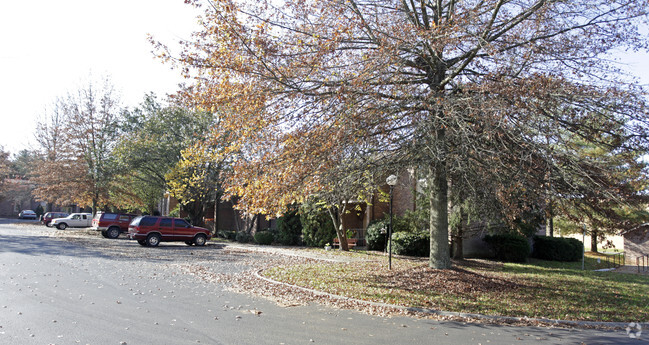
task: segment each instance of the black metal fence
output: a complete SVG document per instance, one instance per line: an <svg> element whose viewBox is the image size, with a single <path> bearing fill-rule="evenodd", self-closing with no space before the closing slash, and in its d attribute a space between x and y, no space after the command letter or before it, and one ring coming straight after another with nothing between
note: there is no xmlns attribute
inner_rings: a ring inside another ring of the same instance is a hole
<svg viewBox="0 0 649 345"><path fill-rule="evenodd" d="M636 264L638 269L638 273L649 271L649 255L644 255L642 256L636 257Z"/></svg>
<svg viewBox="0 0 649 345"><path fill-rule="evenodd" d="M625 261L625 254L622 252L618 253L601 253L605 255L606 260L607 268L617 268L624 265Z"/></svg>

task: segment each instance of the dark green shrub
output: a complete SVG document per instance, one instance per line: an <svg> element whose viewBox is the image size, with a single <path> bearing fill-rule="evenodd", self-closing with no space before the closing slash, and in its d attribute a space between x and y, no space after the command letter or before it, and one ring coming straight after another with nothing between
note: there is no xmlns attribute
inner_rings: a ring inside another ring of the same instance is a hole
<svg viewBox="0 0 649 345"><path fill-rule="evenodd" d="M271 245L274 239L274 235L271 232L265 231L260 231L256 233L255 232L254 238L255 242L262 245Z"/></svg>
<svg viewBox="0 0 649 345"><path fill-rule="evenodd" d="M534 236L534 249L532 255L532 257L544 260L555 261L577 261L582 258L583 250L583 243L577 239L571 238L565 238L541 236Z"/></svg>
<svg viewBox="0 0 649 345"><path fill-rule="evenodd" d="M399 255L403 255L423 257L429 256L430 250L430 237L428 233L424 232L397 232L392 235L392 252Z"/></svg>
<svg viewBox="0 0 649 345"><path fill-rule="evenodd" d="M277 220L277 241L284 245L298 245L300 242L302 231L302 226L298 212L298 208L293 208L285 213L284 215Z"/></svg>
<svg viewBox="0 0 649 345"><path fill-rule="evenodd" d="M367 245L367 249L370 250L382 251L385 249L387 234L388 221L382 220L373 220L368 226L365 238Z"/></svg>
<svg viewBox="0 0 649 345"><path fill-rule="evenodd" d="M485 236L484 241L490 245L494 252L496 259L507 262L524 262L530 254L530 246L526 237L515 234L496 234L494 235L489 235Z"/></svg>
<svg viewBox="0 0 649 345"><path fill-rule="evenodd" d="M228 230L224 230L222 229L217 232L217 236L225 239L232 240L236 240L237 231Z"/></svg>
<svg viewBox="0 0 649 345"><path fill-rule="evenodd" d="M302 237L304 242L307 246L318 247L322 247L327 243L333 244L333 239L337 236L331 218L326 211L313 202L306 202L300 206L300 220L302 227Z"/></svg>
<svg viewBox="0 0 649 345"><path fill-rule="evenodd" d="M251 234L244 232L237 232L236 235L236 241L242 243L248 243L253 241L253 237Z"/></svg>

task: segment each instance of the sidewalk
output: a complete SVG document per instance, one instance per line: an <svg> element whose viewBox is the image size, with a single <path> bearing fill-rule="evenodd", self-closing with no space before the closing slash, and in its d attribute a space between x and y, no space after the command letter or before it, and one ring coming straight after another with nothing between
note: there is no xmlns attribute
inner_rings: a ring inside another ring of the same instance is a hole
<svg viewBox="0 0 649 345"><path fill-rule="evenodd" d="M317 249L306 247L284 246L272 246L240 243L236 242L220 242L216 242L224 245L227 247L241 249L251 251L262 252L313 259L334 262L349 262L372 261L377 261L380 257L368 256L370 255L358 254L365 256L352 257L345 255L339 255L335 253L339 250L324 251Z"/></svg>

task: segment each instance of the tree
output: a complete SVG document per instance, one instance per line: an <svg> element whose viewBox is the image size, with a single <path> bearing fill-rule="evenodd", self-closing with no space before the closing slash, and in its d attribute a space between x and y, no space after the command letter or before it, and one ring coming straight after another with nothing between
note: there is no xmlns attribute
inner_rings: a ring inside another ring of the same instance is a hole
<svg viewBox="0 0 649 345"><path fill-rule="evenodd" d="M40 160L40 156L37 151L21 150L18 154L14 155L14 156L11 162L11 174L14 178L25 179L29 179L36 164Z"/></svg>
<svg viewBox="0 0 649 345"><path fill-rule="evenodd" d="M205 134L206 138L184 149L181 153L182 157L165 176L170 193L179 200L181 205L191 218L194 224L201 224L209 202L214 202L215 222L215 228L218 223L218 206L221 196L221 185L228 170L231 159L230 153L224 150L231 139L228 132L223 132L221 127L216 123L210 132ZM252 223L246 231L249 235L252 228ZM251 222L254 223L258 216L254 216Z"/></svg>
<svg viewBox="0 0 649 345"><path fill-rule="evenodd" d="M210 1L203 21L205 29L195 34L178 61L198 83L184 94L206 109L227 105L236 111L224 118L224 126L240 132L238 146L246 146L248 159L235 163L230 192L240 194L246 206L274 214L287 205L328 188L324 182L331 171L340 172L331 157L350 159L350 147L362 149L353 153L365 161L356 168L394 171L412 165L426 167L429 190L431 268L450 268L448 244L448 183L451 176L466 172L487 178L511 220L544 195L544 175L553 176L553 190L570 195L577 179L592 189L604 189L610 196L616 195L614 188L589 175L601 169L596 162L585 161L567 151L552 151L549 146L565 139L566 133L593 142L622 118L624 136L632 139L616 149L623 151L647 146L646 106L639 90L623 81L605 54L615 49L647 47L646 37L639 34L637 24L648 15L644 0L555 1L545 0L430 1L283 1ZM512 200L514 195L524 195L531 200ZM161 57L171 60L171 56L163 47ZM598 126L592 126L592 117L598 118Z"/></svg>
<svg viewBox="0 0 649 345"><path fill-rule="evenodd" d="M11 167L9 159L9 152L4 151L4 147L0 146L0 196L4 196L5 191L6 187L5 179L8 178L11 172L10 167Z"/></svg>
<svg viewBox="0 0 649 345"><path fill-rule="evenodd" d="M557 201L554 208L559 217L559 224L563 233L582 233L585 229L591 238L591 251L598 252L597 246L603 239L605 235L617 235L620 231L629 229L649 220L649 213L645 210L649 199L645 192L649 186L649 180L647 176L648 165L644 158L647 154L646 150L626 151L619 151L619 146L628 146L625 142L631 138L625 137L621 125L610 129L610 133L604 134L599 138L597 143L577 138L572 140L570 149L583 160L594 161L606 169L595 171L590 175L601 180L616 191L616 195L611 195L607 190L591 189L583 182L574 194L556 196Z"/></svg>
<svg viewBox="0 0 649 345"><path fill-rule="evenodd" d="M122 133L114 151L115 160L119 165L121 183L127 185L135 196L129 200L136 201L128 208L135 208L146 207L151 215L155 210L156 204L167 190L167 181L165 176L182 158L181 152L202 139L214 122L214 117L211 113L190 111L186 107L176 104L165 105L160 103L153 94L147 94L139 108L124 113L124 120L121 125Z"/></svg>
<svg viewBox="0 0 649 345"><path fill-rule="evenodd" d="M37 199L60 204L76 203L81 206L91 206L94 213L100 206L110 205L110 191L116 187L112 184L115 170L111 154L119 134L118 132L121 108L112 86L107 79L99 89L92 83L63 99L59 99L47 122L38 126L45 130L37 132L37 139L47 159L38 167L35 179L38 185L34 192Z"/></svg>

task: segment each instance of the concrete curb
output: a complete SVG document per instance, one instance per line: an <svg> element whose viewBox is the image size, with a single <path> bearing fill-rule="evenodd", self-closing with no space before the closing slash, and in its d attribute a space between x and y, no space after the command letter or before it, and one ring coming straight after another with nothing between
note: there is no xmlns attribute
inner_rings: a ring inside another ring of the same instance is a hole
<svg viewBox="0 0 649 345"><path fill-rule="evenodd" d="M277 281L261 276L263 269L255 272L256 277L270 283L295 288L312 293L317 295L326 296L334 299L351 301L377 307L386 307L403 310L433 315L485 320L490 321L521 322L535 322L560 326L567 326L587 328L603 328L624 329L629 326L629 323L619 322L576 321L539 318L518 317L485 315L479 314L446 311L424 308L402 306L368 301L332 294L325 292Z"/></svg>

